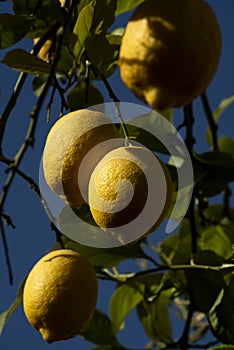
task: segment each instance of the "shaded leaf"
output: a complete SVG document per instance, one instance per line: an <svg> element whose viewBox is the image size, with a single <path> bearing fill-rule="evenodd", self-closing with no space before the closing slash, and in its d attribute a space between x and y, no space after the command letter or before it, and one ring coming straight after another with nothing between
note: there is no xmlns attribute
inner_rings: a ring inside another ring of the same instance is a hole
<svg viewBox="0 0 234 350"><path fill-rule="evenodd" d="M211 309L217 298L220 292L225 286L225 282L222 275L221 271L207 270L200 268L192 269L185 269L185 273L187 281L188 290L191 296L191 298L196 306L197 310L206 313Z"/></svg>
<svg viewBox="0 0 234 350"><path fill-rule="evenodd" d="M219 138L218 143L220 151L222 151L226 153L231 155L234 159L234 139L231 138L227 136L224 135Z"/></svg>
<svg viewBox="0 0 234 350"><path fill-rule="evenodd" d="M92 33L97 35L101 34L106 33L107 29L114 23L115 17L116 4L116 0L96 0L93 18L91 31Z"/></svg>
<svg viewBox="0 0 234 350"><path fill-rule="evenodd" d="M36 96L39 97L45 86L48 79L49 74L41 74L43 75L35 76L35 77L32 82L32 84L33 90Z"/></svg>
<svg viewBox="0 0 234 350"><path fill-rule="evenodd" d="M14 311L21 305L23 298L23 293L24 285L27 277L27 275L21 283L18 290L16 299L15 300L11 305L8 310L0 314L0 335L1 335L5 325L7 321Z"/></svg>
<svg viewBox="0 0 234 350"><path fill-rule="evenodd" d="M86 53L88 58L94 67L98 68L99 71L107 77L108 75L112 74L118 62L119 48L121 40L121 36L117 35L96 35L91 37L87 40L86 47Z"/></svg>
<svg viewBox="0 0 234 350"><path fill-rule="evenodd" d="M13 45L25 37L29 30L31 26L32 22L32 20L27 19L27 18L16 15L8 14L0 14L0 49L4 49Z"/></svg>
<svg viewBox="0 0 234 350"><path fill-rule="evenodd" d="M113 294L110 303L110 313L113 326L113 331L115 335L122 327L125 319L129 313L135 306L141 302L143 298L143 294L135 288L129 285L125 284L119 286Z"/></svg>
<svg viewBox="0 0 234 350"><path fill-rule="evenodd" d="M103 97L99 90L95 85L91 83L87 88L85 81L81 81L81 82L71 90L69 91L68 95L67 95L69 108L73 111L76 110L99 104L102 104L104 101Z"/></svg>
<svg viewBox="0 0 234 350"><path fill-rule="evenodd" d="M81 334L86 340L91 342L95 344L104 345L113 344L118 342L112 330L112 325L111 321L108 316L98 309L96 309L92 317L92 318Z"/></svg>
<svg viewBox="0 0 234 350"><path fill-rule="evenodd" d="M168 295L167 291L163 291L155 301L151 303L144 301L139 304L137 308L138 316L143 325L145 331L148 336L155 341L166 343L171 343L172 341L171 325L168 311L168 307L170 303L170 299Z"/></svg>
<svg viewBox="0 0 234 350"><path fill-rule="evenodd" d="M35 56L22 49L15 49L7 53L1 62L13 69L23 72L27 73L36 74L48 74L50 73L51 65L41 60Z"/></svg>
<svg viewBox="0 0 234 350"><path fill-rule="evenodd" d="M222 345L217 346L210 348L206 349L208 350L230 350L234 349L234 345L230 345L224 344Z"/></svg>
<svg viewBox="0 0 234 350"><path fill-rule="evenodd" d="M231 296L228 288L222 288L213 306L207 315L210 325L212 333L216 336L218 340L224 343L229 344L234 344L234 306L233 299Z"/></svg>
<svg viewBox="0 0 234 350"><path fill-rule="evenodd" d="M145 0L127 0L129 1L121 0L117 0L117 8L115 14L117 16L121 14L122 13L127 12L133 9Z"/></svg>
<svg viewBox="0 0 234 350"><path fill-rule="evenodd" d="M23 15L29 15L33 13L38 3L38 0L14 0L13 2L12 0L13 8L13 9L16 14Z"/></svg>

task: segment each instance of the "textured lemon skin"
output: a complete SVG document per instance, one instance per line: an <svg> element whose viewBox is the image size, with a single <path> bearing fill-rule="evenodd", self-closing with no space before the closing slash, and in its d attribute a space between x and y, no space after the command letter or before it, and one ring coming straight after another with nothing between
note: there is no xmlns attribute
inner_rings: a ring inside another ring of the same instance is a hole
<svg viewBox="0 0 234 350"><path fill-rule="evenodd" d="M189 103L204 91L210 83L217 69L220 57L222 43L221 34L215 14L208 4L202 0L146 0L135 11L127 25L121 44L119 65L121 77L125 84L134 92L137 97L156 109L162 110L167 108L184 106Z"/></svg>
<svg viewBox="0 0 234 350"><path fill-rule="evenodd" d="M41 333L44 340L50 343L71 338L79 334L84 328L92 316L96 305L98 293L98 282L95 270L86 258L71 250L66 249L51 252L40 259L35 265L29 274L25 284L23 296L23 305L25 314L30 324Z"/></svg>
<svg viewBox="0 0 234 350"><path fill-rule="evenodd" d="M82 194L81 187L85 193L88 191L88 185L89 179L94 168L101 158L114 147L111 143L102 143L107 140L119 138L118 130L112 122L107 116L100 112L85 109L79 110L69 113L58 120L53 126L48 134L43 153L43 169L46 182L52 190L63 198L67 203L73 207L80 207L86 201ZM83 173L79 175L79 186L78 183L78 175L82 161L89 151L99 144L85 168L83 168Z"/></svg>
<svg viewBox="0 0 234 350"><path fill-rule="evenodd" d="M90 209L94 219L98 226L105 230L111 228L114 233L116 228L127 224L137 217L143 209L147 200L148 191L152 190L148 187L145 175L146 170L150 171L151 164L147 164L144 160L148 157L147 153L152 153L146 148L132 146L128 147L121 147L110 152L98 163L91 176L89 184L89 199ZM165 218L171 204L173 188L171 177L167 168L163 162L157 158L160 164L164 174L167 188L165 203L160 215L153 224L147 231L142 233L141 239L156 230ZM128 199L128 189L123 187L117 187L121 180L129 180L134 190L134 194L130 203L126 206ZM125 243L125 239L121 236L122 243ZM106 201L108 204L103 203L99 199ZM159 198L155 198L155 201L162 200ZM120 207L125 208L119 211Z"/></svg>

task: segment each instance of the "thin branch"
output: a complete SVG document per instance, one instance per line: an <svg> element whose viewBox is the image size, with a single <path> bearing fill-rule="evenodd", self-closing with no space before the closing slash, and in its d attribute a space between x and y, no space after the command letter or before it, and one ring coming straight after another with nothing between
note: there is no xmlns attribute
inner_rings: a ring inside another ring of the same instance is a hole
<svg viewBox="0 0 234 350"><path fill-rule="evenodd" d="M201 96L201 98L203 106L206 116L209 126L211 132L212 140L212 150L214 151L218 151L218 140L217 135L218 127L216 122L214 119L213 115L206 93L204 92Z"/></svg>
<svg viewBox="0 0 234 350"><path fill-rule="evenodd" d="M6 236L4 225L2 219L1 215L0 217L0 227L1 235L3 243L5 255L6 262L8 270L9 282L12 286L13 282L13 275L11 263L10 259L8 246Z"/></svg>

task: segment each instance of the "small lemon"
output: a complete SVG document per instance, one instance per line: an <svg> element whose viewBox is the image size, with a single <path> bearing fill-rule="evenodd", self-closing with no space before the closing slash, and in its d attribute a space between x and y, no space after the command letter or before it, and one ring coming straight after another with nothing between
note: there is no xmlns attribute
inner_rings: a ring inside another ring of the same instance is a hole
<svg viewBox="0 0 234 350"><path fill-rule="evenodd" d="M100 160L105 154L117 145L113 142L103 142L108 140L117 139L119 135L117 128L107 116L100 112L86 109L79 110L69 113L58 120L53 126L48 134L43 153L43 169L46 182L52 190L63 198L67 203L73 207L79 207L86 202L85 197L88 190L88 182L93 169ZM82 161L91 150L93 150L88 159L85 166L80 168Z"/></svg>
<svg viewBox="0 0 234 350"><path fill-rule="evenodd" d="M23 305L25 314L31 325L39 331L44 339L49 343L67 339L74 337L82 331L89 321L93 314L96 305L98 292L98 282L96 272L88 260L74 251L67 249L63 249L50 252L39 260L31 270L26 281L23 294Z"/></svg>
<svg viewBox="0 0 234 350"><path fill-rule="evenodd" d="M150 151L144 147L134 146L116 148L103 157L94 170L91 176L89 184L89 203L91 212L96 223L103 229L111 232L125 244L140 238L152 232L158 227L165 217L168 211L171 202L172 192L172 183L169 172L164 164Z"/></svg>
<svg viewBox="0 0 234 350"><path fill-rule="evenodd" d="M189 103L204 91L210 83L217 69L221 51L221 32L215 14L209 5L204 0L146 0L136 9L127 25L121 44L119 65L122 79L127 86L134 92L137 97L156 109L162 110L167 108L184 106Z"/></svg>

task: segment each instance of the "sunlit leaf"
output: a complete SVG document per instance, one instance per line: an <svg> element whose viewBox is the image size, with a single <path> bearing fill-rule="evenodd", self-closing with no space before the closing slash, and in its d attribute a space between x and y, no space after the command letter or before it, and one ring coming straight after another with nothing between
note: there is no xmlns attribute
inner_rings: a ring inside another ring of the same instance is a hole
<svg viewBox="0 0 234 350"><path fill-rule="evenodd" d="M223 135L219 138L218 143L220 151L222 151L226 153L231 155L234 159L234 139L224 135Z"/></svg>
<svg viewBox="0 0 234 350"><path fill-rule="evenodd" d="M218 107L213 113L213 117L216 122L218 121L218 120L224 112L234 101L234 96L231 96L221 101L219 106ZM211 141L212 139L211 135L211 131L209 127L206 132L206 137L209 144L211 145Z"/></svg>
<svg viewBox="0 0 234 350"><path fill-rule="evenodd" d="M126 317L133 308L140 302L143 298L143 294L135 288L126 284L122 284L124 285L119 286L116 290L112 296L110 303L110 313L113 326L113 332L116 334L118 331L123 325L123 323Z"/></svg>
<svg viewBox="0 0 234 350"><path fill-rule="evenodd" d="M11 305L8 310L5 311L0 314L0 336L9 318L16 309L21 305L23 298L23 291L25 282L27 277L25 277L23 281L21 283L18 290L16 299L15 300Z"/></svg>
<svg viewBox="0 0 234 350"><path fill-rule="evenodd" d="M76 38L75 44L73 48L73 53L79 63L79 61L80 57L84 49L84 46L85 42L89 35L92 23L94 12L94 1L93 1L89 3L84 7L83 7L79 14L79 15L73 30L73 34L77 37Z"/></svg>
<svg viewBox="0 0 234 350"><path fill-rule="evenodd" d="M223 227L218 225L214 226L211 226L203 231L201 236L200 243L202 249L210 250L214 252L218 255L223 258L229 258L232 253L232 244L225 232Z"/></svg>
<svg viewBox="0 0 234 350"><path fill-rule="evenodd" d="M19 41L25 37L30 28L32 24L32 20L27 19L27 18L16 15L8 14L0 14L0 49L4 49L11 46Z"/></svg>
<svg viewBox="0 0 234 350"><path fill-rule="evenodd" d="M117 8L115 14L117 16L121 14L122 13L129 11L133 9L145 0L127 0L129 1L121 0L117 0Z"/></svg>
<svg viewBox="0 0 234 350"><path fill-rule="evenodd" d="M234 349L234 345L230 345L224 344L223 345L215 346L211 348L206 349L208 350L230 350Z"/></svg>

